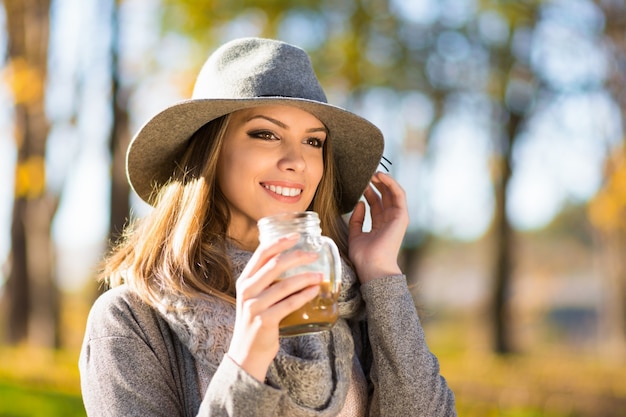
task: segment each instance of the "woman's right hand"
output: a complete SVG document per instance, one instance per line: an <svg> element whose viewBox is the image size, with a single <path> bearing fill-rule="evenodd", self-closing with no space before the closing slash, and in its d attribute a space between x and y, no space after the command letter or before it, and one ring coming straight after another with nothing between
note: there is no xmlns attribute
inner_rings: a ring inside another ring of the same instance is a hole
<svg viewBox="0 0 626 417"><path fill-rule="evenodd" d="M297 234L290 234L271 244L259 246L244 269L236 284L237 297L236 302L236 317L232 339L228 352L229 357L233 360L244 370L259 381L264 381L268 369L279 349L279 324L282 319L312 299L318 294L322 276L317 273L305 273L296 275L288 279L278 280L281 274L291 268L313 262L318 254L300 251L281 253L293 246L299 238Z"/></svg>

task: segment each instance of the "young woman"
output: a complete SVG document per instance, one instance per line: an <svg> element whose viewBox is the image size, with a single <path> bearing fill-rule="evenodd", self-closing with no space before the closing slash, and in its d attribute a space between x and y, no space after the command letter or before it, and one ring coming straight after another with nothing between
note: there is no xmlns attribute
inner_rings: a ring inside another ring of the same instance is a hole
<svg viewBox="0 0 626 417"><path fill-rule="evenodd" d="M89 316L80 362L82 391L87 414L94 416L455 416L454 398L424 340L423 331L397 257L408 222L404 190L388 175L375 172L383 153L383 136L374 125L354 114L328 104L305 51L274 39L244 38L227 43L209 57L197 79L192 99L175 104L158 114L139 130L127 152L127 174L133 189L155 209L131 227L104 264L103 279L111 288L96 301ZM337 243L342 257L342 282L339 303L340 318L329 331L287 338L279 337L279 321L319 293L320 276L305 272L285 280L276 280L287 269L312 262L316 255L303 251L284 252L296 243L297 233L260 246L257 221L266 215L307 210L318 212L323 232ZM363 232L366 210L362 194L370 207L371 231ZM341 215L352 212L347 223Z"/></svg>

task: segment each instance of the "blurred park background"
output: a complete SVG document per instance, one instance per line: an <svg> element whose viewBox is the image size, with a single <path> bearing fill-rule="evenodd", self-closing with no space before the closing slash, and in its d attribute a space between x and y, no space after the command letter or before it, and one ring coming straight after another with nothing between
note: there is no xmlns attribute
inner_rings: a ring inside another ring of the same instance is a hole
<svg viewBox="0 0 626 417"><path fill-rule="evenodd" d="M95 280L98 262L129 219L142 216L149 210L126 186L123 153L133 133L150 115L190 94L196 72L211 51L221 43L240 36L268 36L298 44L310 53L331 103L351 109L375 122L385 132L387 166L407 191L412 219L401 260L413 289L429 343L457 397L459 416L626 416L626 3L622 0L159 0L1 0L0 20L0 416L83 416L77 364L88 309L101 290Z"/></svg>

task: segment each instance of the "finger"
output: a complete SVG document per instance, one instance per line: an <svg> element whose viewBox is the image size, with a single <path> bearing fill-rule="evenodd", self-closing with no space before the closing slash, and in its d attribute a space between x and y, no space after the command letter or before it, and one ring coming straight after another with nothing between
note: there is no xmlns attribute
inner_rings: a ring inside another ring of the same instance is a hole
<svg viewBox="0 0 626 417"><path fill-rule="evenodd" d="M273 256L264 265L259 268L255 274L247 278L237 282L238 296L243 300L255 297L264 290L278 280L281 275L290 269L310 263L316 260L319 256L316 252L294 251L289 252L283 252Z"/></svg>
<svg viewBox="0 0 626 417"><path fill-rule="evenodd" d="M303 306L314 298L319 294L320 289L319 285L313 285L305 288L298 292L292 294L268 308L264 314L274 316L279 321L299 308Z"/></svg>
<svg viewBox="0 0 626 417"><path fill-rule="evenodd" d="M383 210L383 205L380 197L374 189L371 183L367 187L364 192L364 196L370 208L370 216L373 218L382 214Z"/></svg>
<svg viewBox="0 0 626 417"><path fill-rule="evenodd" d="M392 196L392 192L390 188L381 178L383 176L378 174L374 175L371 182L374 187L378 190L383 207L388 207L391 203Z"/></svg>
<svg viewBox="0 0 626 417"><path fill-rule="evenodd" d="M406 207L406 194L404 190L394 178L381 172L377 172L375 176L373 177L372 182L381 194L383 207L397 207L402 208Z"/></svg>
<svg viewBox="0 0 626 417"><path fill-rule="evenodd" d="M274 283L256 296L245 300L241 303L242 307L250 317L259 316L264 316L267 320L273 317L272 322L281 320L284 316L270 316L267 314L276 314L277 309L273 308L278 304L291 297L309 289L313 292L311 299L314 295L319 293L320 287L319 285L322 281L324 275L314 272L295 275L292 277L283 279ZM285 313L289 315L290 311Z"/></svg>
<svg viewBox="0 0 626 417"><path fill-rule="evenodd" d="M321 283L323 279L323 274L316 272L307 272L279 280L274 283L263 291L255 298L253 303L248 307L252 309L253 314L266 310L285 299L310 287L315 287L319 291Z"/></svg>
<svg viewBox="0 0 626 417"><path fill-rule="evenodd" d="M278 254L294 246L299 239L299 233L290 233L269 244L261 244L254 253L241 274L242 278L252 276L264 265L271 259Z"/></svg>

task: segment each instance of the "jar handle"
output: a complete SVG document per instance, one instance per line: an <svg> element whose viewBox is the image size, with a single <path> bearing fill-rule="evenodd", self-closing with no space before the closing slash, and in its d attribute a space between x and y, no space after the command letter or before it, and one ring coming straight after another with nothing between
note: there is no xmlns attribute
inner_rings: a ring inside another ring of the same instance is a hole
<svg viewBox="0 0 626 417"><path fill-rule="evenodd" d="M331 271L334 275L334 279L331 280L332 294L339 294L342 278L342 264L341 259L338 248L334 241L330 238L326 236L321 236L322 240L326 245L329 248L332 260Z"/></svg>

